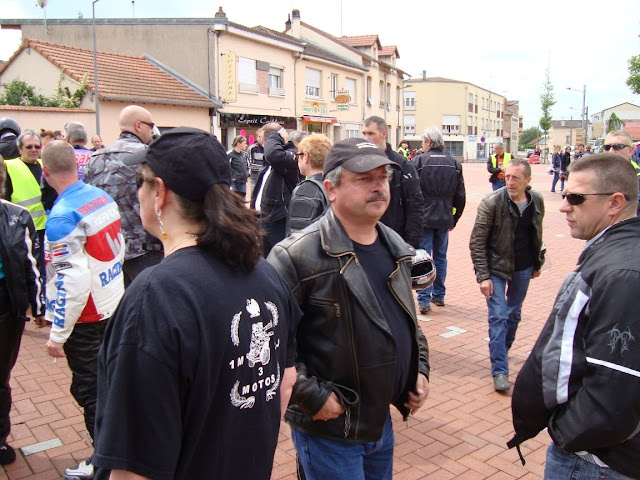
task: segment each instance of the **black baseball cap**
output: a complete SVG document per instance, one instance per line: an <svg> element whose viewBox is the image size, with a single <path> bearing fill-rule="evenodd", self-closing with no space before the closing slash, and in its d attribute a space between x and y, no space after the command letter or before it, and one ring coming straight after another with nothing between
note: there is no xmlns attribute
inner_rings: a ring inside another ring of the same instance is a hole
<svg viewBox="0 0 640 480"><path fill-rule="evenodd" d="M194 201L203 201L206 193L213 184L224 183L230 185L231 181L230 165L226 151L215 136L203 130L187 127L178 127L164 132L145 149L133 154L138 158L131 158L127 163L147 163L157 177L161 178L170 190L179 195Z"/></svg>
<svg viewBox="0 0 640 480"><path fill-rule="evenodd" d="M323 171L323 177L336 168L340 166L350 171L357 173L362 173L367 172L384 165L390 165L398 169L401 167L395 162L388 159L384 150L368 140L360 138L349 138L335 143L328 153L325 159Z"/></svg>

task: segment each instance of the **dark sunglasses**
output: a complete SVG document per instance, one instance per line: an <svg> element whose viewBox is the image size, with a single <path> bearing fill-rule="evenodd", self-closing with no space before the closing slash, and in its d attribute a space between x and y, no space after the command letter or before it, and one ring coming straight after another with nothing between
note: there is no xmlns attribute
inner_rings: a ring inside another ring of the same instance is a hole
<svg viewBox="0 0 640 480"><path fill-rule="evenodd" d="M153 122L139 121L144 124L145 124L151 128L152 129L153 129L155 125Z"/></svg>
<svg viewBox="0 0 640 480"><path fill-rule="evenodd" d="M154 179L155 178L146 178L144 174L141 172L137 172L136 175L136 185L137 189L140 189L145 182L152 183L153 183Z"/></svg>
<svg viewBox="0 0 640 480"><path fill-rule="evenodd" d="M39 145L26 145L24 148L28 149L26 150L41 149L41 146Z"/></svg>
<svg viewBox="0 0 640 480"><path fill-rule="evenodd" d="M605 144L603 147L605 151L609 152L612 147L614 151L619 151L625 148L628 148L629 146L630 145L622 144Z"/></svg>
<svg viewBox="0 0 640 480"><path fill-rule="evenodd" d="M573 193L568 194L562 194L562 198L567 200L569 204L573 206L580 205L585 202L587 196L608 196L614 193L587 193L583 194Z"/></svg>

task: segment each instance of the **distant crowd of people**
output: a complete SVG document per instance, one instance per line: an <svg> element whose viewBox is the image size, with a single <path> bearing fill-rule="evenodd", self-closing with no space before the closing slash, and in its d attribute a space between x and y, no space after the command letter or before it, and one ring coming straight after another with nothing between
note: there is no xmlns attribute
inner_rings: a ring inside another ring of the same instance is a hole
<svg viewBox="0 0 640 480"><path fill-rule="evenodd" d="M390 404L406 418L424 406L429 396L431 371L428 341L419 324L434 306L445 307L449 235L465 212L466 194L462 163L445 152L443 133L434 126L421 133L421 149L412 152L405 141L396 150L389 144L387 121L374 115L363 120L362 137L332 142L326 135L288 130L274 122L259 128L252 146L244 135L235 137L228 152L213 134L185 126L159 133L149 110L132 104L119 113L120 138L107 147L95 135L89 150L87 130L80 122L69 121L60 140L54 132L23 129L10 118L0 119L0 185L5 186L0 208L0 465L12 464L17 454L9 444L11 399L10 374L16 362L27 315L50 333L45 348L54 359L66 357L72 374L71 393L83 410L85 426L94 448L93 456L65 470L65 479L270 478L282 417L290 425L300 479L392 479L395 443ZM640 336L635 293L640 289L640 220L637 216L640 174L629 135L613 131L605 139L603 155L580 149L571 160L570 147L554 156L552 192L560 180L561 206L572 237L587 241L576 268L564 282L534 348L513 384L512 408L515 434L507 446L519 448L546 427L553 441L547 451L545 479L640 479L640 356L635 345ZM513 345L530 281L539 276L545 260L543 195L531 188L530 162L511 156L499 142L486 164L492 189L479 204L468 244L478 286L487 303L491 381L496 392L512 390L508 352Z"/></svg>

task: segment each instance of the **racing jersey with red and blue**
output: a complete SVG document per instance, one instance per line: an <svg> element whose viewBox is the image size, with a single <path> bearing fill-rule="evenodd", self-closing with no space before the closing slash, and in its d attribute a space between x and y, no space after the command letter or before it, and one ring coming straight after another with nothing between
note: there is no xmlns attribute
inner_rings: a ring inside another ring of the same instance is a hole
<svg viewBox="0 0 640 480"><path fill-rule="evenodd" d="M112 316L124 292L122 265L124 258L124 239L121 232L120 217L117 205L109 195L99 188L78 181L61 192L54 204L46 225L45 246L45 260L47 277L46 300L46 319L52 322L50 339L63 344L68 338L77 322L84 323L106 320Z"/></svg>

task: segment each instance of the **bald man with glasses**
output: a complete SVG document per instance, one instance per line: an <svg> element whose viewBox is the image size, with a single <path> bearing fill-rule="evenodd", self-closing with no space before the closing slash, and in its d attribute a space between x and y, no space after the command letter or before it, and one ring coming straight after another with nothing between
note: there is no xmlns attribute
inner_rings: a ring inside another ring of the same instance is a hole
<svg viewBox="0 0 640 480"><path fill-rule="evenodd" d="M129 105L121 111L119 117L120 137L109 147L96 151L91 157L85 171L84 181L105 191L117 202L120 210L122 229L126 241L125 260L123 266L125 288L144 269L160 262L163 257L161 243L144 231L139 214L140 209L136 186L136 173L141 165L132 163L133 153L146 148L153 138L154 123L150 112L144 108L136 105Z"/></svg>

